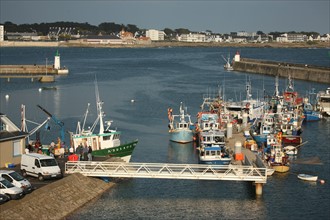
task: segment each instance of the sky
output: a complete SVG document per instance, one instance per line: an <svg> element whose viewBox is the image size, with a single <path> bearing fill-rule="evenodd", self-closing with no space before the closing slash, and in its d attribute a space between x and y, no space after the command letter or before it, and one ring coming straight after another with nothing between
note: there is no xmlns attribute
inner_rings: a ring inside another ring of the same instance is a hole
<svg viewBox="0 0 330 220"><path fill-rule="evenodd" d="M155 29L162 30L165 28L175 29L182 28L186 28L192 31L203 31L210 30L214 33L227 33L240 31L253 32L262 31L265 33L276 31L283 32L294 31L298 32L303 31L314 31L321 34L330 33L330 0L120 0L116 1L112 0L8 0L0 0L0 24L9 21L16 24L31 24L35 23L65 21L84 23L86 22L93 25L98 25L104 22L113 22L119 24L133 24L142 29Z"/></svg>

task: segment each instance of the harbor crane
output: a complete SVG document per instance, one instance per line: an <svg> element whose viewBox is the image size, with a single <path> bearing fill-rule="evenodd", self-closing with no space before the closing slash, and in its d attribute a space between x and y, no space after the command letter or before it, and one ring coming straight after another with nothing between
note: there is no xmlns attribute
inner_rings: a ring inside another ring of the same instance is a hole
<svg viewBox="0 0 330 220"><path fill-rule="evenodd" d="M61 129L60 134L61 141L64 141L65 140L65 136L64 123L58 119L52 114L45 109L39 105L36 106L38 107L48 115L56 124L60 126Z"/></svg>

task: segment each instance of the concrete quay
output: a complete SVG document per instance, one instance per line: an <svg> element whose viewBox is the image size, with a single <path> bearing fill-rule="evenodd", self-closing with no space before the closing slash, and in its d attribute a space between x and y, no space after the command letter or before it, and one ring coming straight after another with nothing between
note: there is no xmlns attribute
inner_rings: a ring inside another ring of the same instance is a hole
<svg viewBox="0 0 330 220"><path fill-rule="evenodd" d="M2 220L23 219L62 219L89 202L97 198L103 193L115 185L113 182L107 183L98 178L87 177L77 173L68 176L60 180L51 183L38 189L18 200L12 200L0 206L0 215Z"/></svg>
<svg viewBox="0 0 330 220"><path fill-rule="evenodd" d="M234 71L246 72L251 73L261 74L273 76L277 76L288 78L289 74L294 79L330 84L330 68L326 67L314 66L306 64L296 64L290 63L269 61L244 58L239 59L241 60L233 63Z"/></svg>
<svg viewBox="0 0 330 220"><path fill-rule="evenodd" d="M29 194L18 200L11 200L1 205L0 206L0 220L25 219L64 219L85 205L89 202L92 202L114 186L122 179L118 178L114 178L108 183L99 178L87 177L79 173L74 174L64 174L63 179L55 179L40 181L36 178L28 176L27 178L31 183L34 190ZM63 158L57 158L57 161L63 173L65 169L65 164L67 161L67 157ZM20 173L20 167L18 164L14 169L16 172ZM111 158L106 161L121 161L117 158Z"/></svg>
<svg viewBox="0 0 330 220"><path fill-rule="evenodd" d="M69 70L65 69L55 69L51 66L39 65L0 65L0 78L7 78L8 82L12 78L31 78L32 82L35 78L36 79L42 82L54 82L55 80L55 75L67 75Z"/></svg>

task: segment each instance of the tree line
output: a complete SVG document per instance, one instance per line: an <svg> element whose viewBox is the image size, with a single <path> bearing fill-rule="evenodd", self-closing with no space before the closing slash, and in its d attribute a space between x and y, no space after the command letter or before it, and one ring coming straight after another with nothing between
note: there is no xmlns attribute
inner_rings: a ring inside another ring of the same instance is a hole
<svg viewBox="0 0 330 220"><path fill-rule="evenodd" d="M46 23L22 24L15 24L8 21L4 23L6 33L7 32L34 32L39 34L37 35L47 35L51 27L70 28L74 28L75 32L84 35L96 35L100 33L105 35L109 35L119 33L123 29L126 31L134 33L138 32L139 33L145 33L146 29L142 29L133 24L126 24L128 25L121 24L117 24L113 22L104 22L97 25L92 25L86 22L85 23L73 22L63 22L65 21ZM184 28L179 28L173 30L169 28L164 28L164 33L165 31L166 36L174 36L184 34L188 34L192 32L188 29ZM287 32L280 32L274 31L276 32L270 32L269 34L277 37L284 33L292 33L303 34L309 36L315 36L320 34L316 32L297 32L293 31ZM265 34L261 31L257 31L257 34ZM212 34L212 31L208 30L206 31ZM218 35L223 35L222 33Z"/></svg>

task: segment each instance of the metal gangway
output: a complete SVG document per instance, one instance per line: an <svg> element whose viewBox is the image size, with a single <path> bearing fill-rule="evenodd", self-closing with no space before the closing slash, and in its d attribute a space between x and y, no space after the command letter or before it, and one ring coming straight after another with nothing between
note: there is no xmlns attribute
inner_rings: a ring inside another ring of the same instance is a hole
<svg viewBox="0 0 330 220"><path fill-rule="evenodd" d="M151 178L174 179L206 180L218 180L241 181L249 181L262 184L266 183L267 179L267 168L259 168L251 166L235 165L217 165L195 164L180 164L158 163L135 163L113 162L82 161L81 161L68 161L65 165L65 173L67 174L80 173L86 176L97 177L108 177L131 178Z"/></svg>

